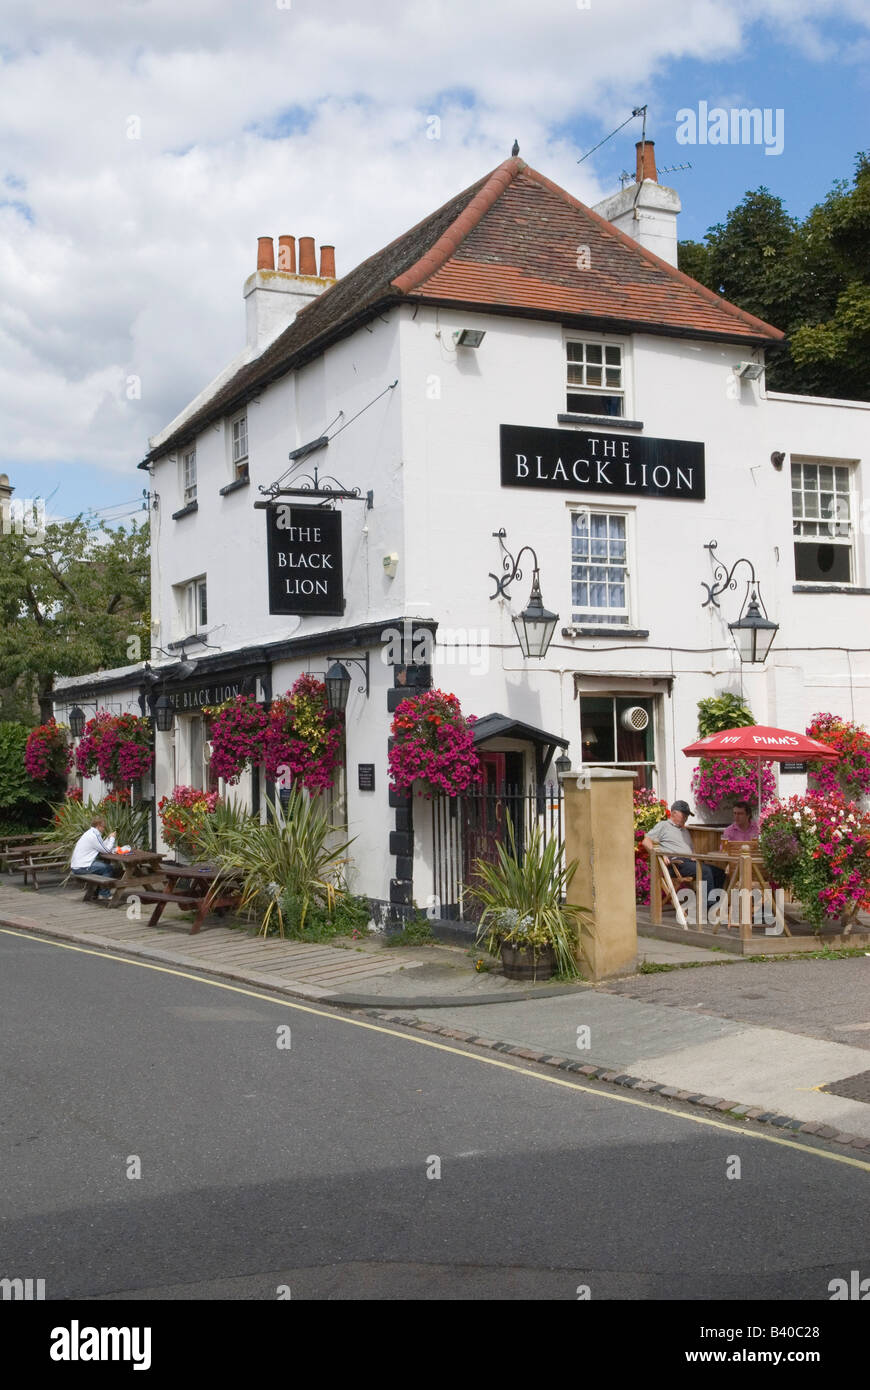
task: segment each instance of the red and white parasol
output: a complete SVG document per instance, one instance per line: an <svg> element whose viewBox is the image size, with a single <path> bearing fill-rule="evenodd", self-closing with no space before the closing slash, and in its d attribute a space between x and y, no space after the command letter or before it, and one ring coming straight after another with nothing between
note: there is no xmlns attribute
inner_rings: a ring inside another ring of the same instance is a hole
<svg viewBox="0 0 870 1390"><path fill-rule="evenodd" d="M758 815L761 811L761 765L768 761L814 760L835 761L841 756L836 750L806 735L767 726L747 726L718 732L704 737L685 747L683 751L686 756L716 759L738 758L756 763L758 783Z"/></svg>

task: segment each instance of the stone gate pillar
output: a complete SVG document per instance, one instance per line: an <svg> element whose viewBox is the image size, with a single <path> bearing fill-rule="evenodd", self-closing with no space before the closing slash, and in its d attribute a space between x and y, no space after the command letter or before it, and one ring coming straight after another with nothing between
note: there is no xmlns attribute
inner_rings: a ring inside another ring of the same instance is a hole
<svg viewBox="0 0 870 1390"><path fill-rule="evenodd" d="M581 928L581 946L585 972L595 981L633 970L637 958L633 801L634 774L628 770L592 767L560 774L564 793L565 855L567 864L576 859L579 864L567 892L567 901L590 908L592 915L590 924Z"/></svg>

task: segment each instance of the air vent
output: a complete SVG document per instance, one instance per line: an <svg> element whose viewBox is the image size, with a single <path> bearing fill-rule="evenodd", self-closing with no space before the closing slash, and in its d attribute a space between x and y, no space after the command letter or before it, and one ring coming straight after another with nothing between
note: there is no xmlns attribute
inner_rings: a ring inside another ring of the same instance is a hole
<svg viewBox="0 0 870 1390"><path fill-rule="evenodd" d="M633 706L623 711L620 717L620 722L625 729L631 732L641 732L647 729L649 722L649 712L641 706Z"/></svg>

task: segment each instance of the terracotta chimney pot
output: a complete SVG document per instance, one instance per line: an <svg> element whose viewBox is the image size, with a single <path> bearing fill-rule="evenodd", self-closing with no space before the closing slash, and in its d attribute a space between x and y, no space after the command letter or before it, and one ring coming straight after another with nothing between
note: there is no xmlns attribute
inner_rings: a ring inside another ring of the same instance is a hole
<svg viewBox="0 0 870 1390"><path fill-rule="evenodd" d="M258 244L257 270L274 270L274 246L272 237L258 237Z"/></svg>
<svg viewBox="0 0 870 1390"><path fill-rule="evenodd" d="M323 278L336 278L335 261L335 248L331 245L322 245L320 249L320 276Z"/></svg>
<svg viewBox="0 0 870 1390"><path fill-rule="evenodd" d="M305 276L317 276L315 241L313 237L299 237L299 274Z"/></svg>
<svg viewBox="0 0 870 1390"><path fill-rule="evenodd" d="M279 242L278 269L283 272L296 273L296 241L295 236L287 235L280 235Z"/></svg>
<svg viewBox="0 0 870 1390"><path fill-rule="evenodd" d="M657 174L654 149L654 141L648 140L636 143L636 183L641 183L646 179L657 183Z"/></svg>

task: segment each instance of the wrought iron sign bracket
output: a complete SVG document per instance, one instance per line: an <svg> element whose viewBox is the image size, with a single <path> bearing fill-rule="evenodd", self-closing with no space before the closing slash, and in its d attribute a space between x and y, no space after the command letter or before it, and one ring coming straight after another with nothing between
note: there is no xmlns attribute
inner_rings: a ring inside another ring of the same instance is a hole
<svg viewBox="0 0 870 1390"><path fill-rule="evenodd" d="M537 555L532 546L523 546L515 558L504 544L507 533L505 528L501 528L492 534L499 542L503 557L502 565L503 573L500 577L490 571L489 576L494 582L496 586L495 590L490 596L491 600L500 597L509 599L509 587L516 581L522 581L523 573L519 563L523 555L527 550L532 557L534 574L538 573L539 567Z"/></svg>
<svg viewBox="0 0 870 1390"><path fill-rule="evenodd" d="M365 682L357 688L357 693L363 693L368 699L370 692L370 660L369 655L367 651L364 657L327 655L326 660L330 662L337 662L343 665L349 663L357 665L363 674Z"/></svg>
<svg viewBox="0 0 870 1390"><path fill-rule="evenodd" d="M753 563L747 557L741 557L728 569L723 561L719 560L714 553L717 548L717 541L713 540L703 546L710 552L714 562L714 581L713 586L701 580L702 585L707 591L707 597L702 604L702 608L707 606L712 602L714 606L719 607L718 596L727 590L737 591L737 581L734 577L735 572L741 564L746 564L750 571L749 585L764 609Z"/></svg>

